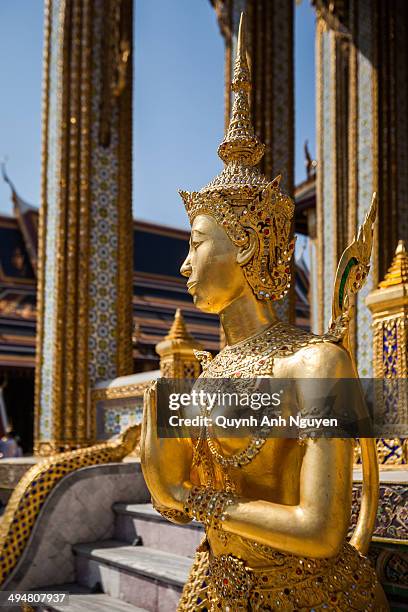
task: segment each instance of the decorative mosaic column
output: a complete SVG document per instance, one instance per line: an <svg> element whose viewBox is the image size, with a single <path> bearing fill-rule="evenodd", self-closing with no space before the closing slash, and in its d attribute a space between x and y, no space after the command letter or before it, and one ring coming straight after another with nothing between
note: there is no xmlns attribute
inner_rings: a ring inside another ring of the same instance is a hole
<svg viewBox="0 0 408 612"><path fill-rule="evenodd" d="M397 248L391 265L383 281L379 283L379 287L367 296L366 301L372 313L374 367L374 376L391 382L395 380L396 385L388 384L383 397L386 420L401 430L401 436L406 435L408 422L408 398L406 384L406 380L408 376L408 255L404 241L400 241ZM407 440L402 437L391 439L381 439L377 441L379 459L381 464L392 465L408 465L408 451Z"/></svg>
<svg viewBox="0 0 408 612"><path fill-rule="evenodd" d="M316 47L317 75L318 162L317 189L319 283L319 331L325 331L330 317L331 294L336 265L342 250L352 239L368 208L373 190L378 192L379 208L373 250L373 261L368 281L355 300L355 316L351 323L351 344L356 357L360 376L371 377L373 370L372 365L371 316L364 300L386 271L398 238L408 239L408 94L408 5L398 0L350 0L347 4L340 0L314 0L318 18Z"/></svg>
<svg viewBox="0 0 408 612"><path fill-rule="evenodd" d="M132 18L132 0L47 0L45 14L42 189L39 233L38 316L35 423L35 453L41 455L87 445L93 440L89 400L90 390L98 381L132 373L131 313L132 286L131 140Z"/></svg>
<svg viewBox="0 0 408 612"><path fill-rule="evenodd" d="M240 16L243 10L246 14L246 35L252 83L252 118L256 134L266 146L264 157L260 165L263 173L271 180L281 173L282 177L281 186L289 195L293 196L294 166L294 91L293 68L293 3L286 0L212 0L225 42L225 124L228 128L231 108L231 83ZM279 316L284 319L294 319L294 292L292 287L286 298L274 304Z"/></svg>
<svg viewBox="0 0 408 612"><path fill-rule="evenodd" d="M321 333L327 329L331 317L332 303L332 294L337 263L347 243L347 229L346 225L347 203L347 133L343 122L347 120L345 110L345 65L349 55L348 42L341 27L329 27L324 18L319 15L316 30L317 98L317 141L318 145L317 200L317 237L318 241L317 258L317 273L316 278L320 298L318 306L318 331Z"/></svg>
<svg viewBox="0 0 408 612"><path fill-rule="evenodd" d="M183 316L180 309L177 309L175 315L173 323L169 332L165 339L158 343L156 347L156 351L160 357L160 368L162 376L166 378L197 378L200 373L200 364L193 351L202 349L202 347L189 333L186 327Z"/></svg>

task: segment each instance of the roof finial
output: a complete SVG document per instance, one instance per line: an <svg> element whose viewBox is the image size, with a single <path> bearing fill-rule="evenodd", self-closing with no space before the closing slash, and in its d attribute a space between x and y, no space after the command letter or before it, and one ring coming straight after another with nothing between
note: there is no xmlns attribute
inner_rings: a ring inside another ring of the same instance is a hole
<svg viewBox="0 0 408 612"><path fill-rule="evenodd" d="M232 90L237 91L240 89L246 89L248 92L251 88L251 81L247 57L245 33L245 17L242 11L240 19L238 35L237 49L234 67L234 76L232 84Z"/></svg>
<svg viewBox="0 0 408 612"><path fill-rule="evenodd" d="M168 334L166 335L165 340L177 340L192 341L193 339L188 331L180 308L177 308L175 314L173 322Z"/></svg>
<svg viewBox="0 0 408 612"><path fill-rule="evenodd" d="M408 283L408 255L405 243L403 240L399 240L393 260L383 281L379 282L379 287L382 288Z"/></svg>
<svg viewBox="0 0 408 612"><path fill-rule="evenodd" d="M229 127L226 135L218 150L219 157L226 163L237 162L249 166L257 165L264 154L264 146L255 135L251 120L249 101L249 94L251 90L251 78L246 54L245 35L245 22L244 13L241 13L239 28L237 50L234 67L233 80L231 84L231 89L234 95L234 100Z"/></svg>
<svg viewBox="0 0 408 612"><path fill-rule="evenodd" d="M308 180L314 176L316 172L317 161L313 159L312 158L310 153L308 144L308 140L305 140L304 146L305 162L306 171Z"/></svg>

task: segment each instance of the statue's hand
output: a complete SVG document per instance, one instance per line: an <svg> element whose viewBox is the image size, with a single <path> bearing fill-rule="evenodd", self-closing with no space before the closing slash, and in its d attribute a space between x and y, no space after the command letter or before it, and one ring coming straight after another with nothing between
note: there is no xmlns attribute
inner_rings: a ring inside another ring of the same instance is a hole
<svg viewBox="0 0 408 612"><path fill-rule="evenodd" d="M155 382L145 391L141 443L141 464L146 483L153 497L160 506L182 510L184 501L190 488L190 471L192 460L192 447L189 439L175 438L159 438L157 430L157 383Z"/></svg>

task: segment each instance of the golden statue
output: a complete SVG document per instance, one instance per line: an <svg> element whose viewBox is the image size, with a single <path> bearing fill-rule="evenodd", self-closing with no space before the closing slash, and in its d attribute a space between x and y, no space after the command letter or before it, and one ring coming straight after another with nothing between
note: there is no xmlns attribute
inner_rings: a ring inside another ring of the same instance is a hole
<svg viewBox="0 0 408 612"><path fill-rule="evenodd" d="M199 548L179 605L179 611L284 611L321 609L340 610L388 610L387 603L374 571L364 554L372 536L378 498L378 472L374 440L361 440L364 482L362 506L357 526L350 543L346 538L350 523L354 443L351 439L320 438L316 439L215 438L203 427L198 438L158 438L156 393L154 385L146 392L141 452L143 472L155 506L170 521L184 524L194 518L204 524L206 536ZM249 112L250 75L245 50L242 16L232 87L234 102L229 129L217 152L226 165L220 175L199 192L181 192L192 226L189 253L181 269L196 306L203 311L219 314L227 344L215 358L201 354L204 378L274 377L281 378L355 378L356 370L347 348L348 295L359 289L368 273L376 199L355 241L343 254L336 278L332 323L328 333L319 337L279 321L271 302L283 297L289 288L294 240L290 239L294 203L280 191L279 177L271 182L256 169L265 149L254 133ZM306 405L300 383L296 393Z"/></svg>

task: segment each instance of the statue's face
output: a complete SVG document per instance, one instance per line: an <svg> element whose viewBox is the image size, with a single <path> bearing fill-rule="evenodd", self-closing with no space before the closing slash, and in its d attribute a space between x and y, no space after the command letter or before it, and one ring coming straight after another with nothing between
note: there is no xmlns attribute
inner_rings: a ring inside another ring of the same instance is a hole
<svg viewBox="0 0 408 612"><path fill-rule="evenodd" d="M198 215L193 221L190 240L190 247L188 255L181 268L181 274L188 278L187 285L189 293L192 295L194 303L201 311L218 314L248 289L246 280L241 267L237 260L239 249L232 242L222 227L210 215Z"/></svg>

